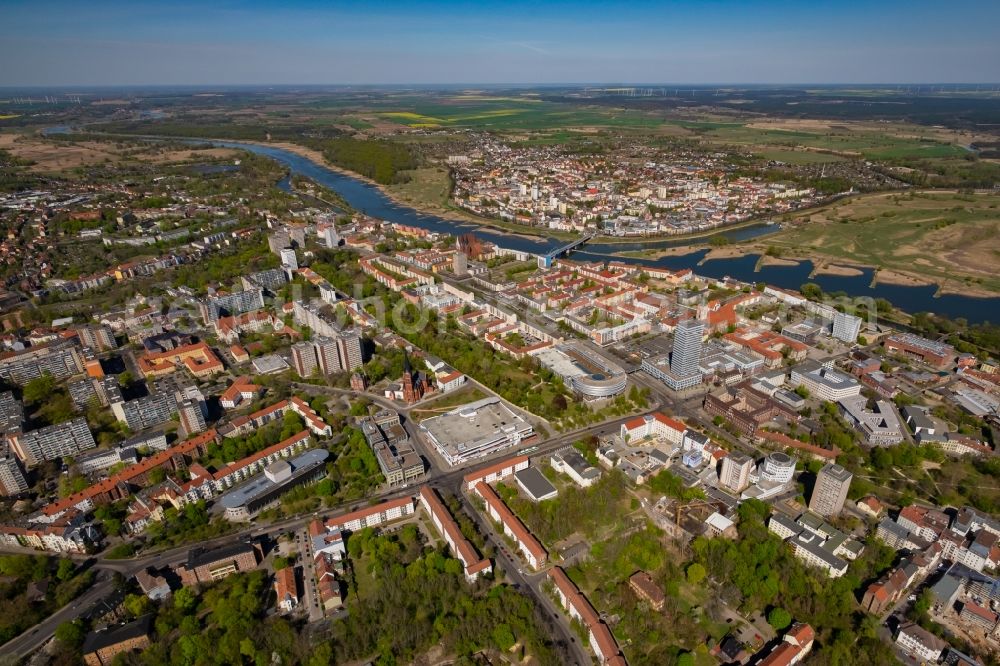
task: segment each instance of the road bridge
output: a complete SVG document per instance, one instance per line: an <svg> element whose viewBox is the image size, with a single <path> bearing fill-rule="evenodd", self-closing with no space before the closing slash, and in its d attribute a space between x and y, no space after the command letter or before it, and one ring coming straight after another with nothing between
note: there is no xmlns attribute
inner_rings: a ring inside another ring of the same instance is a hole
<svg viewBox="0 0 1000 666"><path fill-rule="evenodd" d="M550 251L546 254L542 255L538 255L538 264L540 268L550 268L554 259L565 254L569 253L580 246L592 240L597 236L597 232L591 232L559 247Z"/></svg>

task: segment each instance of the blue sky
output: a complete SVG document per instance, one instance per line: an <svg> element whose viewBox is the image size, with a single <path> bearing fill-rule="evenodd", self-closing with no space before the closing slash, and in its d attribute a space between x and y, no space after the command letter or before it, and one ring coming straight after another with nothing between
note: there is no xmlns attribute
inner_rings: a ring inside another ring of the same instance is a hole
<svg viewBox="0 0 1000 666"><path fill-rule="evenodd" d="M26 85L339 83L348 84L426 83L568 83L587 82L741 83L1000 82L1000 0L886 0L706 1L560 2L458 2L354 0L264 2L234 1L193 2L0 0L0 86Z"/></svg>

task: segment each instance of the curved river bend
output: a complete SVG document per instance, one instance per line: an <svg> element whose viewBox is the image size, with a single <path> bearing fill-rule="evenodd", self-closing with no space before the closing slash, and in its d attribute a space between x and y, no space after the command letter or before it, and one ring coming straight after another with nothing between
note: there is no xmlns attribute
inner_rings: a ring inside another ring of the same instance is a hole
<svg viewBox="0 0 1000 666"><path fill-rule="evenodd" d="M903 286L883 283L871 288L873 269L862 269L863 275L853 277L825 275L808 278L814 266L807 260L795 266L765 266L755 272L758 255L708 261L698 266L708 250L650 260L610 255L616 252L641 249L665 248L685 244L685 241L665 241L638 244L627 242L589 245L573 253L573 257L594 261L617 260L628 263L678 269L691 268L698 274L716 278L729 277L748 282L762 281L775 286L796 290L805 282L814 282L827 292L843 292L853 297L885 298L898 308L911 313L926 311L957 318L962 317L971 323L1000 322L1000 298L982 298L948 294L935 298L936 286ZM423 213L396 203L378 188L359 179L316 164L308 159L284 149L263 145L224 141L203 141L218 146L242 149L272 158L288 167L292 173L302 175L336 192L356 210L379 219L452 235L471 232L502 247L540 253L559 246L560 242L494 232L475 224L461 222ZM772 232L774 228L762 224L722 233L734 241L745 240Z"/></svg>

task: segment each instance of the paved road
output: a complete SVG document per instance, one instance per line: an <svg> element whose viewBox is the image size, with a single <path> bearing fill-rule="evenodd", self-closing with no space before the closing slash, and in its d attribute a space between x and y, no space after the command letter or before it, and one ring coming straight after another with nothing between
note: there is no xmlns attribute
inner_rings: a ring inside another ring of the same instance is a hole
<svg viewBox="0 0 1000 666"><path fill-rule="evenodd" d="M41 622L5 644L0 649L0 656L12 655L21 658L26 656L48 641L58 626L65 622L74 620L113 591L112 575L107 571L97 571L95 583L82 595L59 610Z"/></svg>
<svg viewBox="0 0 1000 666"><path fill-rule="evenodd" d="M592 660L569 624L568 618L563 615L540 587L546 578L545 573L527 573L522 568L522 562L510 550L501 535L497 534L490 522L476 510L464 492L458 495L466 512L477 522L480 531L493 543L495 564L501 566L508 577L520 591L530 593L533 598L544 621L562 654L563 663L581 666L592 664Z"/></svg>

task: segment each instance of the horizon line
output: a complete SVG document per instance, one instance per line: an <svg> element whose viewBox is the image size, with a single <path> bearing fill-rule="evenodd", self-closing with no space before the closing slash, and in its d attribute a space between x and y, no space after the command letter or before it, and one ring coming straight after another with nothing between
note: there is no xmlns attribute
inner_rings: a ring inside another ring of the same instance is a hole
<svg viewBox="0 0 1000 666"><path fill-rule="evenodd" d="M884 86L953 87L1000 86L1000 80L974 82L906 81L857 82L841 81L736 82L731 81L675 82L626 82L604 81L578 82L425 82L403 83L398 82L380 83L308 82L282 83L241 83L237 82L223 83L157 83L153 82L137 83L98 83L10 84L0 84L0 90L20 89L73 88L89 89L110 88L137 88L141 87L164 88L197 88L254 87L258 88L331 86L336 87L389 87L398 88L421 87L511 87L531 88L552 87L629 87L674 88L682 86L708 87L767 86L795 87L810 86L828 86L835 87L852 86L873 87Z"/></svg>

